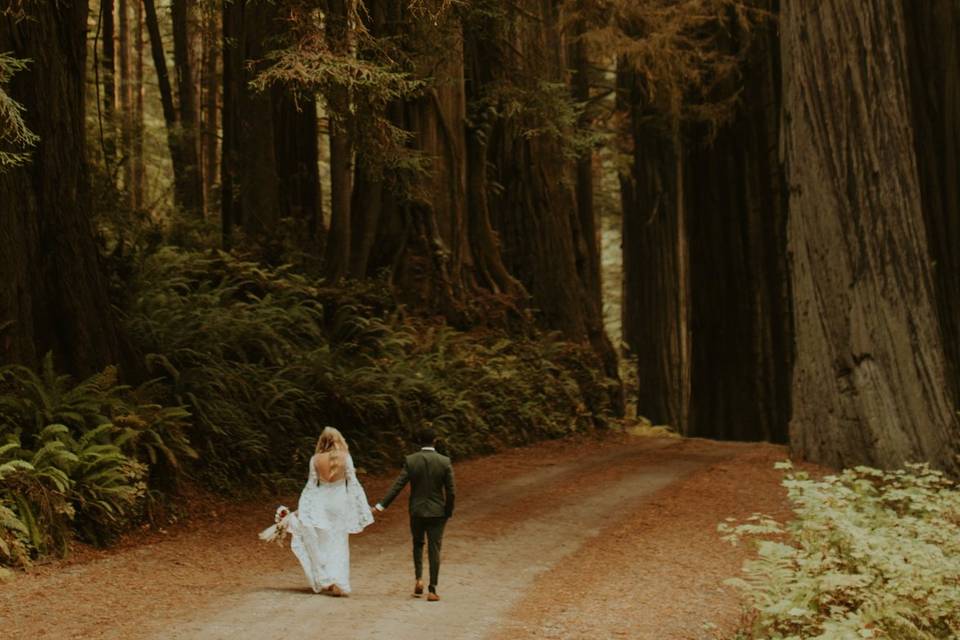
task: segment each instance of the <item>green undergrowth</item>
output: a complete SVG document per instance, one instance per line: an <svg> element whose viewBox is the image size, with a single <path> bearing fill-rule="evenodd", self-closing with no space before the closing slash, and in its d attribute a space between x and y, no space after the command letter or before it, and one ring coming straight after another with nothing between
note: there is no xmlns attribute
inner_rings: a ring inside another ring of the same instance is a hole
<svg viewBox="0 0 960 640"><path fill-rule="evenodd" d="M448 451L457 458L590 428L606 408L598 405L608 383L590 353L551 334L516 337L488 330L461 333L436 320L405 313L376 284L360 283L327 289L285 267L269 268L219 252L203 254L166 249L150 257L141 271L127 325L138 344L145 350L152 374L163 377L170 404L187 406L193 415L191 441L201 456L196 472L209 487L228 490L259 484L276 485L293 478L300 483L318 432L326 425L338 426L349 440L358 463L371 471L391 466L408 446L411 434L428 421L438 430Z"/></svg>
<svg viewBox="0 0 960 640"><path fill-rule="evenodd" d="M40 373L14 365L0 370L0 564L18 565L42 555L63 553L73 535L97 544L109 542L119 531L158 512L183 477L216 491L237 494L261 490L286 491L302 484L318 434L325 425L337 426L349 441L357 465L371 472L394 467L408 450L414 431L429 423L441 434L441 446L456 459L595 428L606 419L611 386L590 350L529 328L520 336L488 328L456 331L438 319L414 314L395 304L384 286L367 282L329 288L287 267L268 267L220 252L192 252L166 248L146 258L130 281L123 319L127 333L143 355L150 381L136 388L119 384L114 367L79 383L57 373L49 357Z"/></svg>
<svg viewBox="0 0 960 640"><path fill-rule="evenodd" d="M56 372L49 354L38 372L17 365L0 367L0 564L21 566L42 555L63 555L74 536L92 544L109 543L132 522L150 517L162 494L173 487L182 471L184 462L196 456L187 439L189 413L182 407L161 405L156 398L164 393L153 381L136 388L118 384L114 367L78 383Z"/></svg>
<svg viewBox="0 0 960 640"><path fill-rule="evenodd" d="M845 640L855 638L930 640L960 637L960 491L955 483L925 465L912 465L890 473L862 466L818 480L781 462L788 471L784 481L796 517L785 526L761 514L740 525L724 524L719 527L734 544L744 536L757 540L758 557L745 563L743 577L730 581L742 591L749 605L744 625L736 638Z"/></svg>

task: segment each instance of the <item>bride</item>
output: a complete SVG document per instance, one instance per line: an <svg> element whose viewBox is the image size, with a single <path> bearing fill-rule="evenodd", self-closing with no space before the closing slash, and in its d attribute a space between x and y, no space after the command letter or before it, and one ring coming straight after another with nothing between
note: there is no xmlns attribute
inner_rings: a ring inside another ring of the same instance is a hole
<svg viewBox="0 0 960 640"><path fill-rule="evenodd" d="M338 596L350 593L349 534L358 533L374 521L365 493L356 476L355 468L346 441L337 429L326 426L319 437L315 453L310 460L308 481L302 491L296 514L290 514L289 530L292 535L291 548L301 564L314 592Z"/></svg>

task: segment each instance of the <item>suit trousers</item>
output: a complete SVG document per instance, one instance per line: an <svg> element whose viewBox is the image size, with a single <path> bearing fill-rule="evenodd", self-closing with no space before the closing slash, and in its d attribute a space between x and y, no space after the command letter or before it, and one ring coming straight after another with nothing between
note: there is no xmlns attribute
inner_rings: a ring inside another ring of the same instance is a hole
<svg viewBox="0 0 960 640"><path fill-rule="evenodd" d="M430 572L429 591L435 593L439 573L442 539L447 517L426 517L410 516L410 523L413 545L413 558L416 580L422 579L423 571L423 562L422 555L425 536L427 540L429 565Z"/></svg>

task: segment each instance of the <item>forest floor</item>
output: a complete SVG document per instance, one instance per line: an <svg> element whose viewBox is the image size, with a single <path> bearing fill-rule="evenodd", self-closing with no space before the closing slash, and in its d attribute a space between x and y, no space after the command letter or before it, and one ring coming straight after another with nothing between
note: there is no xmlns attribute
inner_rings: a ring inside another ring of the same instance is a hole
<svg viewBox="0 0 960 640"><path fill-rule="evenodd" d="M256 534L271 523L277 501L264 499L226 504L208 498L196 500L191 518L164 530L138 532L108 551L78 550L71 559L37 566L0 587L0 636L14 638L288 638L479 639L568 638L701 639L732 631L741 616L740 597L722 581L735 575L751 552L748 546L733 547L721 540L715 527L727 517L743 518L760 511L783 519L790 514L774 463L788 454L778 446L611 434L598 440L581 438L542 443L455 465L458 488L457 512L447 528L437 604L410 597L413 584L404 496L363 533L351 539L353 595L339 599L311 593L290 548L259 542ZM362 478L371 501L375 501L393 478L385 476ZM278 501L295 508L296 495ZM719 631L705 631L707 622L718 625Z"/></svg>

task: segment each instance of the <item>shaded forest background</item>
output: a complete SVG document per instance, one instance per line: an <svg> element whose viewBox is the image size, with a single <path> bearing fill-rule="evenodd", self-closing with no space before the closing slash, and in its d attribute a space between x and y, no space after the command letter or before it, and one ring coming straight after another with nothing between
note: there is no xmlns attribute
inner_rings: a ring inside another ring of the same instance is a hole
<svg viewBox="0 0 960 640"><path fill-rule="evenodd" d="M368 469L386 466L424 419L439 427L450 450L461 456L639 417L697 437L788 442L799 456L827 464L891 467L919 459L956 474L958 439L960 92L957 3L730 0L453 0L9 1L0 14L0 421L3 516L10 518L0 553L14 561L62 546L75 528L92 540L108 540L122 523L159 509L185 473L225 491L300 478L315 433L326 423L342 427Z"/></svg>

